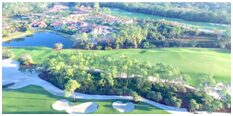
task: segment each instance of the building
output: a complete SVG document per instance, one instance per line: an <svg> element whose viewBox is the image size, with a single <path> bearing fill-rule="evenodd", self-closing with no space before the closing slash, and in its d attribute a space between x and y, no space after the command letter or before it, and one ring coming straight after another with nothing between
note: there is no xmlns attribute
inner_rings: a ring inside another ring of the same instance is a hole
<svg viewBox="0 0 233 116"><path fill-rule="evenodd" d="M93 28L91 33L96 34L100 34L107 35L109 33L111 33L109 32L113 29L112 28L105 26L101 26L97 25L99 26L95 26L91 27Z"/></svg>
<svg viewBox="0 0 233 116"><path fill-rule="evenodd" d="M11 26L7 24L3 24L5 25L2 25L2 29L6 30L10 30L11 28Z"/></svg>
<svg viewBox="0 0 233 116"><path fill-rule="evenodd" d="M47 26L46 22L42 20L38 20L40 21L34 21L29 25L32 27L46 28Z"/></svg>
<svg viewBox="0 0 233 116"><path fill-rule="evenodd" d="M81 21L77 21L77 23L76 23L78 27L83 27L88 26L88 23Z"/></svg>
<svg viewBox="0 0 233 116"><path fill-rule="evenodd" d="M56 30L60 30L62 27L64 23L63 21L55 21L57 22L53 22L52 24L49 25Z"/></svg>
<svg viewBox="0 0 233 116"><path fill-rule="evenodd" d="M64 5L58 4L54 5L50 10L49 8L49 12L60 12L60 11L68 9L68 7Z"/></svg>
<svg viewBox="0 0 233 116"><path fill-rule="evenodd" d="M77 30L77 27L73 25L71 25L66 28L72 30Z"/></svg>

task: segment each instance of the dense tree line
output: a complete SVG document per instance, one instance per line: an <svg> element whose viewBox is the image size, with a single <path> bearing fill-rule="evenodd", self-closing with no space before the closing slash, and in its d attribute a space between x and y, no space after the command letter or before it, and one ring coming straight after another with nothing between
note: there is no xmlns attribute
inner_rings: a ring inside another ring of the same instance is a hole
<svg viewBox="0 0 233 116"><path fill-rule="evenodd" d="M63 26L60 31L67 34L76 34L79 36L75 37L78 41L76 43L75 48L88 49L104 49L108 50L122 48L146 48L169 47L196 47L219 48L224 48L231 49L230 25L225 33L215 32L210 33L201 31L197 29L189 28L175 23L163 21L155 21L137 20L132 24L109 23L105 23L99 19L86 19L86 21L92 23L100 25L109 26L113 28L112 32L106 36L102 34L98 35L89 33L77 33L77 30L66 29L67 26ZM133 4L129 3L101 3L88 2L84 3L61 3L69 6L70 7L74 7L78 5L89 5L93 7L93 13L98 12L110 12L105 8L100 8L99 5L112 5L121 6L122 4L127 6L127 8L133 6L143 8L146 6L147 10L153 7L148 7L151 5L155 7L160 7L166 9L174 8L175 9L190 8L187 12L192 11L195 7L198 13L202 8L208 11L213 10L215 14L221 11L223 12L220 14L225 14L225 12L229 12L229 5L226 3L221 4L209 3L137 3ZM4 16L13 16L18 13L18 15L23 14L27 14L33 12L40 12L48 8L52 7L55 3L42 3L38 4L30 3L25 4L23 3L3 3ZM22 23L18 23L9 25L10 29L3 30L3 37L7 37L10 33L30 31L28 24ZM95 39L96 39L94 44L89 41ZM201 37L202 41L195 40ZM215 15L221 18L224 16ZM64 11L60 13L64 15ZM204 19L203 16L197 16L200 17ZM46 28L51 29L50 26ZM218 7L218 10L214 9ZM191 6L194 7L192 10ZM227 8L222 8L225 6ZM184 12L187 10L183 10ZM105 9L106 11L102 10Z"/></svg>
<svg viewBox="0 0 233 116"><path fill-rule="evenodd" d="M161 16L173 18L178 18L191 21L197 21L204 22L219 23L230 24L231 20L230 16L231 12L230 10L231 8L230 3L181 3L183 2L177 3L149 3L143 2L137 3L117 2L104 2L99 4L102 7L107 7L118 8L134 12L137 12L149 14Z"/></svg>
<svg viewBox="0 0 233 116"><path fill-rule="evenodd" d="M47 10L50 3L40 3L26 2L28 3L22 2L11 2L9 3L4 3L2 4L2 8L4 12L3 11L3 16L11 16L9 17L13 16L18 15L23 15L27 14L36 13L42 12Z"/></svg>
<svg viewBox="0 0 233 116"><path fill-rule="evenodd" d="M185 86L185 81L189 76L180 72L177 68L159 63L155 65L151 65L147 63L142 63L124 56L120 56L119 58L114 58L103 56L84 54L79 51L67 54L62 53L62 51L57 51L56 55L49 56L42 64L34 64L32 57L27 54L22 54L18 59L18 61L20 66L19 71L30 71L28 72L38 71L41 78L50 82L56 86L66 91L65 96L67 97L72 96L75 98L74 92L76 91L84 93L93 94L116 95L121 95L125 96L132 95L135 103L140 102L142 96L153 101L172 106L188 108L189 111L204 110L211 112L216 111L230 111L231 105L231 96L224 89L220 91L221 93L218 99L216 99L206 94L205 88L214 87L216 83L211 74L202 74L197 81L198 85L195 90ZM6 55L12 52L8 49L4 49ZM157 81L152 81L148 77L151 76ZM6 57L11 57L11 55Z"/></svg>
<svg viewBox="0 0 233 116"><path fill-rule="evenodd" d="M3 29L2 32L2 37L7 37L12 33L19 32L23 32L30 31L30 29L29 25L24 22L19 22L15 23L9 24L9 29Z"/></svg>
<svg viewBox="0 0 233 116"><path fill-rule="evenodd" d="M88 33L84 33L77 36L78 40L75 47L83 49L107 49L130 48L149 48L170 47L196 47L219 48L224 48L231 49L230 36L230 32L222 33L206 32L200 31L194 28L188 28L184 26L174 23L163 21L153 21L139 20L132 24L111 24L114 31L107 35L108 36L90 34ZM90 44L89 40L93 40L93 38L96 42L96 44ZM198 41L198 38L202 38L202 41Z"/></svg>
<svg viewBox="0 0 233 116"><path fill-rule="evenodd" d="M37 64L36 70L39 71L39 76L43 79L48 81L52 83L56 86L62 89L67 90L65 96L69 96L73 94L75 90L79 92L91 94L118 95L128 96L129 95L133 96L135 102L140 102L142 96L153 101L172 106L188 108L189 111L202 110L213 111L217 111L230 108L229 102L230 98L228 94L225 100L217 100L210 96L206 94L203 90L199 90L195 91L191 89L187 88L183 86L182 81L186 77L179 70L171 66L160 63L156 65L151 65L147 63L141 63L135 60L122 56L118 58L113 58L105 56L83 54L78 51L70 54L60 53L63 51L59 51L56 55L49 56L42 64ZM20 59L21 64L27 64L32 62L30 57L24 55ZM145 78L149 76L153 76L158 81L152 81L147 78ZM173 81L181 83L169 83Z"/></svg>

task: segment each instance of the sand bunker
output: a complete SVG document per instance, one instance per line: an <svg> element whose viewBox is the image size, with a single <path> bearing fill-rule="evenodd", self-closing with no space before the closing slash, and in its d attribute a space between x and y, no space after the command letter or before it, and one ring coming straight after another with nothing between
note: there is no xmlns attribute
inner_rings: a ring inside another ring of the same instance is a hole
<svg viewBox="0 0 233 116"><path fill-rule="evenodd" d="M69 106L69 101L65 99L61 99L61 100L56 101L52 106L53 109L59 111L66 110Z"/></svg>
<svg viewBox="0 0 233 116"><path fill-rule="evenodd" d="M53 109L59 111L65 110L67 113L72 114L84 114L91 113L95 112L98 108L98 104L97 104L93 102L88 102L73 106L69 105L71 104L68 100L64 99L62 99L57 101L52 105L52 107Z"/></svg>
<svg viewBox="0 0 233 116"><path fill-rule="evenodd" d="M135 106L132 102L123 103L120 101L115 101L117 102L113 102L112 106L114 106L112 107L120 112L130 112L134 110Z"/></svg>
<svg viewBox="0 0 233 116"><path fill-rule="evenodd" d="M67 109L65 110L70 114L83 114L92 113L96 111L97 111L98 107L98 104L97 104L93 102L85 102L87 103L78 104L80 105L71 106Z"/></svg>

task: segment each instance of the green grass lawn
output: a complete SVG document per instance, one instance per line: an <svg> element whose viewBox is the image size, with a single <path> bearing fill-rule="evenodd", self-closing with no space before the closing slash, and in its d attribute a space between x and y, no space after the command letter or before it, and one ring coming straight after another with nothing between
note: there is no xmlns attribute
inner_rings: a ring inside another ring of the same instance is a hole
<svg viewBox="0 0 233 116"><path fill-rule="evenodd" d="M133 59L137 59L142 62L146 61L152 64L155 64L161 62L170 65L178 67L182 72L190 74L193 77L189 81L190 85L195 85L195 79L199 78L198 74L205 73L209 73L213 74L215 79L219 82L229 83L231 78L230 79L231 73L231 52L226 50L220 49L198 48L159 48L155 49L125 49L105 51L103 50L78 50L86 54L96 54L113 57L118 57L122 55L125 55ZM52 49L43 47L27 47L23 48L11 48L15 55L14 59L21 55L19 54L27 53L32 55L33 59L36 63L39 63L48 56L56 53L57 52ZM62 50L62 52L69 53L76 50L70 49L64 49L66 50Z"/></svg>
<svg viewBox="0 0 233 116"><path fill-rule="evenodd" d="M121 16L131 18L144 19L157 20L161 20L163 19L169 21L173 21L174 23L174 21L179 23L188 25L193 27L205 29L214 30L225 30L226 28L225 26L219 25L211 25L210 23L204 22L198 22L182 20L183 19L172 18L162 17L154 15L147 14L134 12L130 12L125 10L117 9L112 9L111 12L111 14L117 16Z"/></svg>
<svg viewBox="0 0 233 116"><path fill-rule="evenodd" d="M35 86L28 86L23 88L15 90L3 89L2 96L2 102L3 100L2 106L3 110L3 114L46 114L63 113L61 114L67 113L64 111L56 111L52 109L51 105L56 101L60 99L65 99L62 97L58 97L51 94L45 90L41 87ZM88 100L80 100L78 99L76 103L73 104L78 104L91 101L96 102L99 106L99 108L97 112L94 113L101 114L109 114L113 113L115 114L120 113L112 108L112 102L117 101L115 100L102 101ZM150 114L165 114L169 113L165 111L145 103L138 103L140 104L136 104L135 109L134 111L129 113L145 114L147 113ZM122 101L127 102L127 99Z"/></svg>
<svg viewBox="0 0 233 116"><path fill-rule="evenodd" d="M33 34L33 32L31 31L28 31L24 32L16 32L12 33L7 37L3 37L2 40L3 42L8 41L13 39L18 38L29 35Z"/></svg>

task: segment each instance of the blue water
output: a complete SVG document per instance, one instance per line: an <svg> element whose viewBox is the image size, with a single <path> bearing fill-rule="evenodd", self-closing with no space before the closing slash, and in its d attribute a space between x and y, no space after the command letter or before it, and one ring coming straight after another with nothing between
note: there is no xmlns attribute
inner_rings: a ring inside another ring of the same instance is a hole
<svg viewBox="0 0 233 116"><path fill-rule="evenodd" d="M28 36L27 36L20 38L12 40L5 42L2 43L3 46L12 47L23 47L36 46L40 46L54 48L54 44L57 43L61 43L63 44L63 48L72 48L72 47L74 43L73 41L66 38L57 34L50 32L37 32L32 35Z"/></svg>

